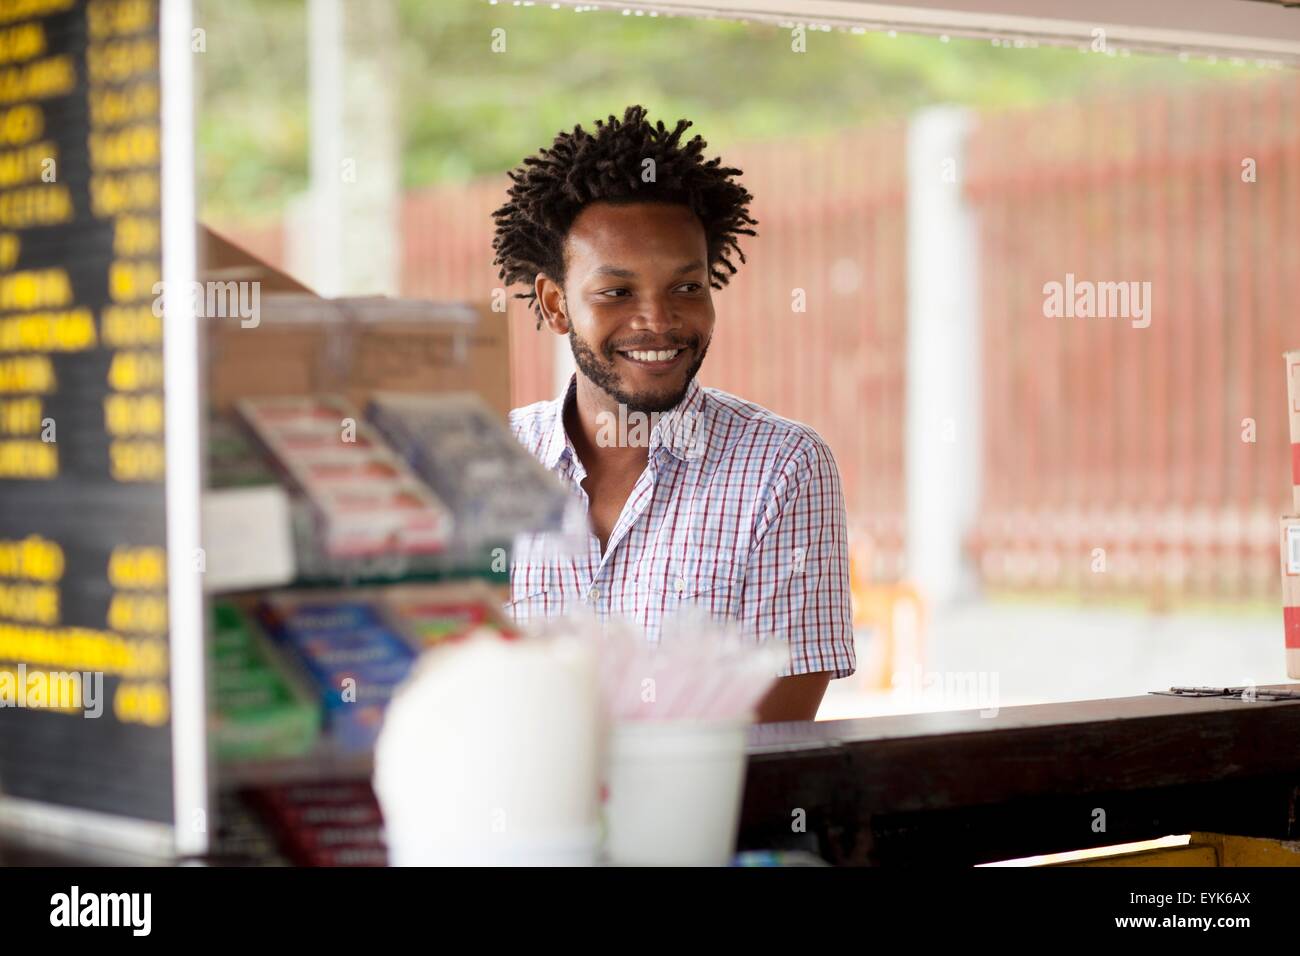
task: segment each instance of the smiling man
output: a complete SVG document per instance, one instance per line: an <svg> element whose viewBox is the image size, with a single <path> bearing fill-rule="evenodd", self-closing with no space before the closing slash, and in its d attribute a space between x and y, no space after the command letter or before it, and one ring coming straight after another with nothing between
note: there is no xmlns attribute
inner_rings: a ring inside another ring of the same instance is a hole
<svg viewBox="0 0 1300 956"><path fill-rule="evenodd" d="M704 139L681 140L691 122L651 124L639 105L587 132L579 125L510 173L509 201L494 213L496 261L506 284L523 283L539 323L569 341L578 370L561 396L512 411L510 423L518 439L570 488L586 510L590 532L576 552L540 535L518 541L512 560L510 613L519 624L585 606L602 616L626 617L656 642L666 616L692 605L734 621L756 639L778 638L788 643L790 662L758 711L761 721L813 719L830 680L855 671L849 592L846 516L839 476L830 450L812 429L696 381L716 325L712 291L723 289L743 258L737 238L755 235L739 170L703 158Z"/></svg>

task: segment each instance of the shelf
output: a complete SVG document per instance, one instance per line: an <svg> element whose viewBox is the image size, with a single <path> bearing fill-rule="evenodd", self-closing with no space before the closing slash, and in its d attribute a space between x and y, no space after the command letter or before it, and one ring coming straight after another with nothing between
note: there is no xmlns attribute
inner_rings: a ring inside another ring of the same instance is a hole
<svg viewBox="0 0 1300 956"><path fill-rule="evenodd" d="M293 783L318 782L338 780L369 780L373 770L373 751L341 751L327 739L322 739L313 751L298 757L217 761L215 777L217 788L222 790Z"/></svg>

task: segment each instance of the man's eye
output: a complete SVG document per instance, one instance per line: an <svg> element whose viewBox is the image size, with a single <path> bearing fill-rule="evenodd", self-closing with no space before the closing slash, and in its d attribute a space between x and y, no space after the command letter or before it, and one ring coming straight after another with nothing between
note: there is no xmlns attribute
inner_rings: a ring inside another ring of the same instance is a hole
<svg viewBox="0 0 1300 956"><path fill-rule="evenodd" d="M604 290L598 293L599 296L612 298L621 296L628 293L628 290L621 288L612 289Z"/></svg>
<svg viewBox="0 0 1300 956"><path fill-rule="evenodd" d="M678 287L679 291L690 292L697 292L702 286L698 283L692 282L690 283L686 283Z"/></svg>

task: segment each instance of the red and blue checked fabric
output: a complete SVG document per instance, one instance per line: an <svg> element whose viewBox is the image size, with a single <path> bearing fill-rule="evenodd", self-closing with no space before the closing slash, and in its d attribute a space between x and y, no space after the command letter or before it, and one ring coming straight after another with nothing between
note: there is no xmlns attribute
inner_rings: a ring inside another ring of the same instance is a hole
<svg viewBox="0 0 1300 956"><path fill-rule="evenodd" d="M658 642L663 622L676 611L693 606L734 621L755 640L779 639L787 642L791 658L782 675L828 672L839 679L855 672L846 513L839 473L829 448L813 430L722 391L692 383L681 403L649 424L648 464L631 492L602 555L598 538L586 527L582 536L534 535L517 537L512 558L510 615L519 625L584 608L603 618L622 617L643 630L649 641ZM562 397L513 410L509 420L517 439L571 490L585 520L589 501L581 484L586 475L564 428L562 409L575 393L576 376Z"/></svg>

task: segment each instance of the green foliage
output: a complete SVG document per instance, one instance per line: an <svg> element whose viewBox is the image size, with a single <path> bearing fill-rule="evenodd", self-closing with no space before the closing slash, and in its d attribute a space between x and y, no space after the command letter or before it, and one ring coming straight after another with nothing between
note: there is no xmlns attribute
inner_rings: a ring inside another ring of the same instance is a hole
<svg viewBox="0 0 1300 956"><path fill-rule="evenodd" d="M805 53L792 53L790 30L776 25L553 8L546 2L527 7L481 0L397 0L399 30L394 42L398 65L404 185L411 187L502 173L564 130L641 103L667 123L689 116L716 151L741 141L802 137L906 114L937 102L993 108L1032 104L1125 88L1234 80L1259 71L1163 57L1104 55L1069 48L996 46L987 41L840 31L808 31ZM306 0L198 0L196 23L207 30L207 52L199 57L201 99L199 121L200 186L205 216L227 219L276 214L290 197L306 188L308 163ZM492 30L505 30L506 52L491 52Z"/></svg>

